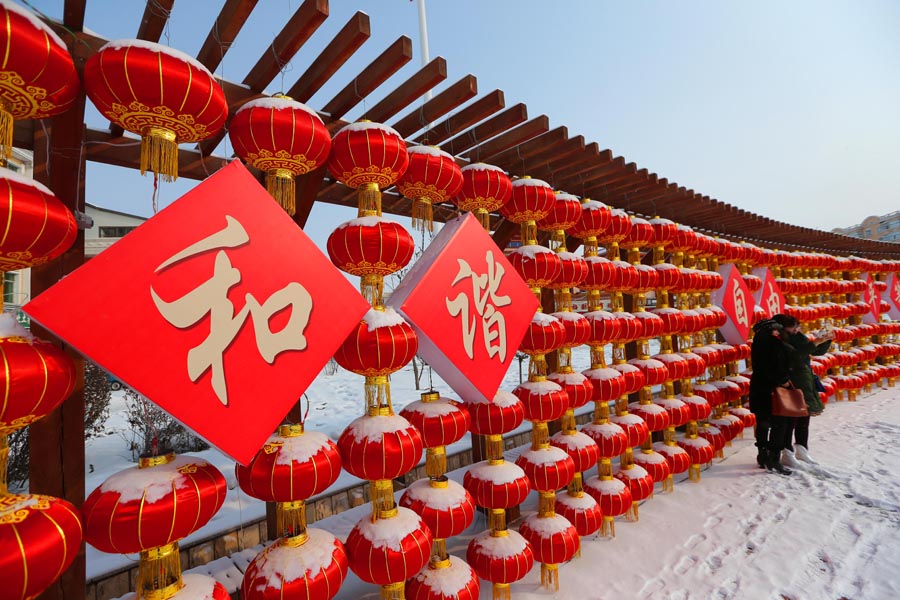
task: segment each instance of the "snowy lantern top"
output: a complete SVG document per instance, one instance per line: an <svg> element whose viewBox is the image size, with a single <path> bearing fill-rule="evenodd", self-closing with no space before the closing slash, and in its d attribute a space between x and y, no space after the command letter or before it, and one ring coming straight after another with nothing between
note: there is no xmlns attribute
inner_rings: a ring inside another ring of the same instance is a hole
<svg viewBox="0 0 900 600"><path fill-rule="evenodd" d="M471 423L471 419L467 410L460 402L442 397L437 392L427 392L422 394L422 400L405 405L400 414L416 427L422 436L425 448L432 448L449 445L461 439L468 431Z"/></svg>
<svg viewBox="0 0 900 600"><path fill-rule="evenodd" d="M531 570L534 564L534 552L528 541L517 532L513 530L503 530L502 534L495 532L486 531L473 538L468 547L466 559L480 577L495 584L509 584L524 578Z"/></svg>
<svg viewBox="0 0 900 600"><path fill-rule="evenodd" d="M524 419L524 408L518 397L510 392L499 390L491 401L481 398L476 398L470 401L466 405L471 417L471 428L473 433L484 435L502 435L520 426Z"/></svg>
<svg viewBox="0 0 900 600"><path fill-rule="evenodd" d="M471 466L465 474L463 484L465 488L472 496L478 505L490 509L504 509L519 505L527 498L530 491L530 483L523 469L516 464L504 462L495 465L490 461L482 461Z"/></svg>
<svg viewBox="0 0 900 600"><path fill-rule="evenodd" d="M101 551L113 553L133 553L169 544L188 535L206 524L224 503L226 492L225 478L214 466L201 459L189 456L176 456L171 453L161 456L141 458L138 466L129 468L112 475L90 494L82 507L86 541Z"/></svg>
<svg viewBox="0 0 900 600"><path fill-rule="evenodd" d="M420 516L437 539L445 539L457 536L470 526L474 518L475 503L469 492L460 484L445 478L435 480L422 479L415 482L405 491L399 505L411 509Z"/></svg>
<svg viewBox="0 0 900 600"><path fill-rule="evenodd" d="M485 229L489 229L489 219L490 213L499 209L510 199L512 191L512 183L506 172L498 167L482 163L473 163L462 168L461 172L463 183L458 193L452 200L461 210L474 212L479 221Z"/></svg>
<svg viewBox="0 0 900 600"><path fill-rule="evenodd" d="M425 146L413 146L408 149L409 165L406 171L397 182L397 188L405 196L413 200L412 215L412 227L423 231L433 231L433 212L432 205L443 202L457 194L463 186L463 174L453 157L435 147Z"/></svg>
<svg viewBox="0 0 900 600"><path fill-rule="evenodd" d="M346 546L350 559L350 566L354 573L366 582L384 586L405 581L420 571L429 560L433 538L432 533L419 516L408 508L398 507L394 517L376 519L364 518L360 520L347 537Z"/></svg>
<svg viewBox="0 0 900 600"><path fill-rule="evenodd" d="M368 480L390 480L406 473L415 467L421 458L423 450L422 438L417 429L402 416L389 414L378 414L359 417L348 425L339 438L338 445L345 470L357 477Z"/></svg>

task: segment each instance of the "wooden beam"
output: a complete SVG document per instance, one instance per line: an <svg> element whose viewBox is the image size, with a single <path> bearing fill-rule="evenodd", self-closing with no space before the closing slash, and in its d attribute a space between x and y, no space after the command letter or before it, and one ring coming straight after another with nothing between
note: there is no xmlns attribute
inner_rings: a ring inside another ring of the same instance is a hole
<svg viewBox="0 0 900 600"><path fill-rule="evenodd" d="M269 84L326 19L329 13L328 0L305 0L298 8L273 41L265 50L257 62L244 79L242 83L259 92L263 91Z"/></svg>
<svg viewBox="0 0 900 600"><path fill-rule="evenodd" d="M392 127L405 138L422 129L477 95L477 80L474 75L469 74L447 88L393 124Z"/></svg>
<svg viewBox="0 0 900 600"><path fill-rule="evenodd" d="M369 65L365 68L332 99L323 107L322 111L327 114L332 121L342 118L345 114L412 59L412 40L406 36L401 36Z"/></svg>
<svg viewBox="0 0 900 600"><path fill-rule="evenodd" d="M383 123L395 116L438 84L447 78L447 63L443 57L436 57L365 113L364 118L379 123Z"/></svg>
<svg viewBox="0 0 900 600"><path fill-rule="evenodd" d="M370 19L366 13L359 11L353 15L345 25L286 93L290 97L300 102L306 103L356 51L371 36Z"/></svg>
<svg viewBox="0 0 900 600"><path fill-rule="evenodd" d="M444 120L416 138L416 142L436 145L441 143L474 124L481 121L505 107L505 101L503 91L498 89L491 92Z"/></svg>
<svg viewBox="0 0 900 600"><path fill-rule="evenodd" d="M87 0L65 0L63 12L63 22L66 27L73 31L79 32L83 30L85 12Z"/></svg>
<svg viewBox="0 0 900 600"><path fill-rule="evenodd" d="M480 143L489 139L527 120L527 108L524 104L520 103L466 131L462 134L450 140L443 145L443 149L453 155L458 155Z"/></svg>
<svg viewBox="0 0 900 600"><path fill-rule="evenodd" d="M513 129L508 130L485 143L476 147L462 156L471 161L489 160L493 156L502 151L527 141L549 131L549 118L545 115L541 115Z"/></svg>
<svg viewBox="0 0 900 600"><path fill-rule="evenodd" d="M170 16L174 0L147 0L139 29L136 38L142 40L158 43Z"/></svg>
<svg viewBox="0 0 900 600"><path fill-rule="evenodd" d="M580 184L584 190L589 182L596 180L599 177L604 176L621 171L626 166L624 157L617 157L609 161L604 161L601 156L588 162L582 163L577 161L570 167L564 168L559 170L556 175L557 184L562 187L572 186L574 184Z"/></svg>
<svg viewBox="0 0 900 600"><path fill-rule="evenodd" d="M309 216L327 172L325 164L308 173L295 178L295 201L296 211L293 218L300 228L305 227Z"/></svg>
<svg viewBox="0 0 900 600"><path fill-rule="evenodd" d="M197 60L212 72L216 70L259 0L226 0L206 38L197 56Z"/></svg>
<svg viewBox="0 0 900 600"><path fill-rule="evenodd" d="M520 228L517 224L505 219L501 219L498 223L492 235L492 238L500 250L504 250L514 236L519 232Z"/></svg>
<svg viewBox="0 0 900 600"><path fill-rule="evenodd" d="M615 165L624 166L624 159L620 157L613 159L611 151L607 150L599 151L598 143L594 142L585 147L585 151L583 156L575 159L568 165L564 167L560 167L555 173L555 177L561 184L565 182L580 181L588 174L601 169L609 169Z"/></svg>
<svg viewBox="0 0 900 600"><path fill-rule="evenodd" d="M543 152L549 148L555 148L564 143L568 137L568 131L565 126L561 126L547 132L492 156L486 156L483 160L489 160L491 164L498 166L507 170L516 165L521 166L523 171L528 160L532 157Z"/></svg>

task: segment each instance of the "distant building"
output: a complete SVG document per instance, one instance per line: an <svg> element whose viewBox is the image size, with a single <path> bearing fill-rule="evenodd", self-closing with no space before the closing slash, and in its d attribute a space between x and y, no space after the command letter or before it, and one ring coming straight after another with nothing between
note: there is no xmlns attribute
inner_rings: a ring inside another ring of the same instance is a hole
<svg viewBox="0 0 900 600"><path fill-rule="evenodd" d="M85 212L93 221L93 227L85 231L85 259L88 260L146 221L146 218L100 207L86 202ZM16 313L16 319L25 325L29 321L20 308L31 299L30 278L30 268L17 271L4 272L3 277L3 302L4 312ZM26 177L33 177L33 160L31 152L14 148L12 156L6 167Z"/></svg>
<svg viewBox="0 0 900 600"><path fill-rule="evenodd" d="M900 211L896 211L882 216L870 216L863 220L860 224L850 227L833 229L832 232L853 237L877 240L887 242L900 242Z"/></svg>

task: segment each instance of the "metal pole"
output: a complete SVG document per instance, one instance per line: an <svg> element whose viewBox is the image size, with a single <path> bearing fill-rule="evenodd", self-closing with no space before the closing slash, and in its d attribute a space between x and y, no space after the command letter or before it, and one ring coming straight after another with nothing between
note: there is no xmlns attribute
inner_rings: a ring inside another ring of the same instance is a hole
<svg viewBox="0 0 900 600"><path fill-rule="evenodd" d="M427 65L430 59L429 57L428 36L427 29L425 0L417 0L418 16L420 43L421 62L422 66ZM429 89L424 96L426 101L432 99L432 93Z"/></svg>

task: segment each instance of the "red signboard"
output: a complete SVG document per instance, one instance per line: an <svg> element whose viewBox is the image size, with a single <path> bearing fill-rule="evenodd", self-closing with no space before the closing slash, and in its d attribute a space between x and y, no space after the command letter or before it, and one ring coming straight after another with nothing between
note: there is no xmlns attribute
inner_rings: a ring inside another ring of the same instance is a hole
<svg viewBox="0 0 900 600"><path fill-rule="evenodd" d="M724 283L717 291L713 292L712 297L713 302L724 310L728 318L725 325L719 329L728 344L741 344L747 341L751 327L754 304L752 296L738 269L732 264L727 264L718 268Z"/></svg>
<svg viewBox="0 0 900 600"><path fill-rule="evenodd" d="M754 295L754 299L757 305L761 306L765 312L768 318L784 312L786 301L770 269L766 268L758 268L753 271L763 282L762 286Z"/></svg>
<svg viewBox="0 0 900 600"><path fill-rule="evenodd" d="M515 355L539 304L533 294L474 216L467 214L447 223L391 296L389 303L415 327L419 342L419 353L450 386L465 400L480 398L492 400Z"/></svg>
<svg viewBox="0 0 900 600"><path fill-rule="evenodd" d="M864 302L869 305L869 311L862 316L865 323L875 323L879 321L880 317L880 310L881 296L877 291L874 284L875 280L871 273L866 273L866 288L863 297Z"/></svg>
<svg viewBox="0 0 900 600"><path fill-rule="evenodd" d="M251 459L367 310L369 305L238 161L234 161L24 307L31 317L241 464Z"/></svg>
<svg viewBox="0 0 900 600"><path fill-rule="evenodd" d="M886 281L887 287L883 294L883 299L889 304L888 316L893 320L900 320L900 278L896 272L890 272Z"/></svg>

